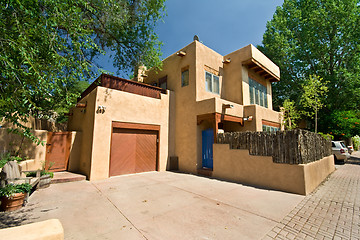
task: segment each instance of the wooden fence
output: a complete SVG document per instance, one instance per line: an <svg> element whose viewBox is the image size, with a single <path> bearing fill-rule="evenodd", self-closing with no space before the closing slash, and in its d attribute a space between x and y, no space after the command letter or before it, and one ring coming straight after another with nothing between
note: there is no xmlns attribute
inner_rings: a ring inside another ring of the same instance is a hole
<svg viewBox="0 0 360 240"><path fill-rule="evenodd" d="M325 139L321 136L315 133L304 130L292 130L290 131L281 131L269 133L270 132L231 132L218 134L217 139L217 143L222 144L229 144L231 149L248 149L250 154L251 155L272 156L275 163L300 164L309 163L323 158L332 154L331 141Z"/></svg>

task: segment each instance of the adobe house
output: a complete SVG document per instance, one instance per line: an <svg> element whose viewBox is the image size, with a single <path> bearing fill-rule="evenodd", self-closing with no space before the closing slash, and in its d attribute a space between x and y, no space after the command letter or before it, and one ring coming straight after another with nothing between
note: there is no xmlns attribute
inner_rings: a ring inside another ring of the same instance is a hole
<svg viewBox="0 0 360 240"><path fill-rule="evenodd" d="M191 173L197 173L203 169L212 171L212 146L219 131L255 131L270 130L275 131L281 128L281 120L280 113L272 110L272 98L271 83L280 80L279 68L251 44L225 56L221 55L198 41L194 41L187 46L165 59L160 72L150 69L139 74L139 79L144 82L131 81L103 74L82 95L77 108L71 108L68 127L69 130L82 132L82 138L79 159L75 161L70 160L71 169L84 173L90 180L101 179L116 175L147 171L163 171L169 169L171 164L178 162L179 170Z"/></svg>
<svg viewBox="0 0 360 240"><path fill-rule="evenodd" d="M280 69L255 47L250 45L224 56L223 56L196 40L164 60L161 72L151 69L141 68L136 81L124 79L103 74L82 94L76 107L70 110L67 130L81 132L81 137L74 143L79 147L74 148L69 161L69 170L85 174L89 180L103 179L114 176L132 173L178 169L183 172L198 174L306 195L314 189L335 169L332 157L326 156L313 162L304 164L283 164L274 162L270 156L250 156L248 150L230 149L228 144L216 144L218 132L276 131L281 129L281 114L272 109L272 96L271 83L280 80Z"/></svg>

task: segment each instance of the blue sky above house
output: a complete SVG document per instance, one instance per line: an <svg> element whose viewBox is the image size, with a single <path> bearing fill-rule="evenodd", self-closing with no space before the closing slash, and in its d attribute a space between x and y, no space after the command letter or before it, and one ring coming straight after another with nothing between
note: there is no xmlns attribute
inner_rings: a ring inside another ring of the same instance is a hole
<svg viewBox="0 0 360 240"><path fill-rule="evenodd" d="M193 41L194 35L198 35L200 41L220 54L225 55L243 47L249 44L257 45L261 44L267 21L271 20L277 6L281 6L284 0L228 0L224 1L214 0L167 0L166 4L167 14L164 18L164 22L159 22L156 28L159 39L163 42L162 51L162 60L179 50ZM108 54L99 58L97 62L106 70L116 74L117 69L113 67L112 60ZM127 77L126 75L121 77Z"/></svg>

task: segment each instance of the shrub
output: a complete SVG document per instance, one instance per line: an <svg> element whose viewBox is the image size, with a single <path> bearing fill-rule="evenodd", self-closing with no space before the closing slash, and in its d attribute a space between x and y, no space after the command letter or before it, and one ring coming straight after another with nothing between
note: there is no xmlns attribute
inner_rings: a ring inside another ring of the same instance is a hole
<svg viewBox="0 0 360 240"><path fill-rule="evenodd" d="M2 168L7 162L11 161L15 161L19 162L24 160L20 157L13 156L9 153L5 153L5 154L0 155L0 168Z"/></svg>
<svg viewBox="0 0 360 240"><path fill-rule="evenodd" d="M360 136L357 135L353 137L352 138L354 149L356 151L360 150Z"/></svg>
<svg viewBox="0 0 360 240"><path fill-rule="evenodd" d="M322 136L324 138L328 140L334 140L334 136L330 134L325 134L321 132L318 132L318 134Z"/></svg>
<svg viewBox="0 0 360 240"><path fill-rule="evenodd" d="M54 174L55 173L51 172L45 170L41 170L40 175L40 176L49 175L50 175L51 178L53 178ZM34 171L32 172L30 172L26 173L26 176L29 177L36 177L36 172Z"/></svg>
<svg viewBox="0 0 360 240"><path fill-rule="evenodd" d="M0 187L0 197L6 197L11 198L14 194L19 193L26 193L31 191L32 187L29 183L24 183L22 184L8 184L4 187Z"/></svg>

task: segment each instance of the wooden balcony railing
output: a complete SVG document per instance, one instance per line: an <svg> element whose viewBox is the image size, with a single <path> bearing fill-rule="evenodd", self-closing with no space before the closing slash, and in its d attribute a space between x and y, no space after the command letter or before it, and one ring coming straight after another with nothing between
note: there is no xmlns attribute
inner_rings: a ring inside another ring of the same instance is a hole
<svg viewBox="0 0 360 240"><path fill-rule="evenodd" d="M143 83L125 79L113 76L106 74L101 74L98 79L93 82L81 95L81 97L77 100L79 101L89 94L93 90L98 86L100 86L112 89L118 90L135 94L154 98L161 99L161 93L166 94L167 92L166 90L158 87L153 86Z"/></svg>

